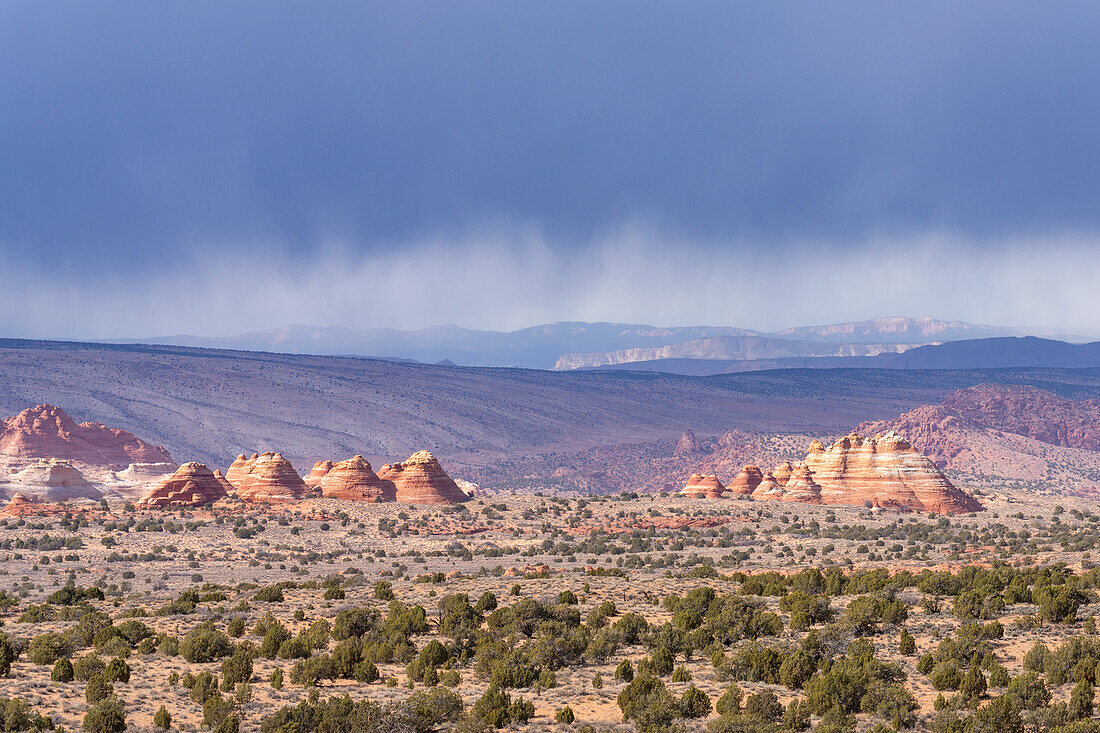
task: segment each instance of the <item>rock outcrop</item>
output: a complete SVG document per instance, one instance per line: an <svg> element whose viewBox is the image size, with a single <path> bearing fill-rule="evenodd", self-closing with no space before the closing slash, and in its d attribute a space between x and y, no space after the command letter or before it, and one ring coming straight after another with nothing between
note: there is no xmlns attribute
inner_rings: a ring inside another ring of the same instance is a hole
<svg viewBox="0 0 1100 733"><path fill-rule="evenodd" d="M125 466L131 463L148 463L171 462L172 458L165 448L149 444L127 431L109 427L97 422L78 423L60 408L49 404L43 404L26 410L0 423L0 454L21 458L55 458L97 465Z"/></svg>
<svg viewBox="0 0 1100 733"><path fill-rule="evenodd" d="M759 485L763 479L763 475L759 467L752 465L745 465L738 474L726 487L732 496L750 496Z"/></svg>
<svg viewBox="0 0 1100 733"><path fill-rule="evenodd" d="M122 481L129 483L142 483L152 481L158 481L169 475L173 474L180 467L176 464L169 462L158 462L156 463L132 463L125 470L118 472L117 477Z"/></svg>
<svg viewBox="0 0 1100 733"><path fill-rule="evenodd" d="M83 499L99 500L103 495L70 461L48 458L37 460L8 478L9 483L0 483L0 492L9 497L19 493L29 500L43 502L56 502Z"/></svg>
<svg viewBox="0 0 1100 733"><path fill-rule="evenodd" d="M902 436L891 432L866 439L854 433L827 447L817 440L811 441L804 461L794 464L783 462L772 471L762 474L756 466L746 466L726 489L734 496L750 495L754 500L773 500L820 504L840 504L954 514L977 511L982 508L979 502L953 485L928 457L921 454Z"/></svg>
<svg viewBox="0 0 1100 733"><path fill-rule="evenodd" d="M239 454L227 470L225 474L225 478L233 487L238 487L245 476L247 476L253 465L259 457L259 453L253 453L250 457L243 454Z"/></svg>
<svg viewBox="0 0 1100 733"><path fill-rule="evenodd" d="M162 481L146 496L139 501L138 505L147 508L197 507L214 502L227 496L226 486L224 479L220 479L203 463L189 462L182 465L170 476Z"/></svg>
<svg viewBox="0 0 1100 733"><path fill-rule="evenodd" d="M357 454L351 459L332 464L318 484L324 497L351 501L372 502L396 501L397 497L396 485L391 481L381 479L373 470L369 462Z"/></svg>
<svg viewBox="0 0 1100 733"><path fill-rule="evenodd" d="M724 487L716 475L691 474L685 486L681 491L679 495L692 498L721 498Z"/></svg>
<svg viewBox="0 0 1100 733"><path fill-rule="evenodd" d="M703 445L690 429L684 432L678 441L674 451L675 455L689 455L703 453Z"/></svg>
<svg viewBox="0 0 1100 733"><path fill-rule="evenodd" d="M332 461L328 460L320 460L315 463L307 477L303 481L311 488L316 488L320 485L322 480L332 469L334 465Z"/></svg>
<svg viewBox="0 0 1100 733"><path fill-rule="evenodd" d="M417 504L446 504L467 501L470 497L460 489L454 481L445 473L437 459L429 451L420 451L410 456L406 461L383 466L378 473L379 478L392 482L395 488L395 495L398 502Z"/></svg>
<svg viewBox="0 0 1100 733"><path fill-rule="evenodd" d="M226 478L236 489L236 496L241 500L250 502L281 503L296 501L309 495L310 489L294 469L290 462L279 453L265 452L245 461L248 465L248 471L241 477L238 464L244 457L240 455L230 469L238 468L237 481L227 473Z"/></svg>
<svg viewBox="0 0 1100 733"><path fill-rule="evenodd" d="M37 502L33 502L21 493L16 493L10 499L3 509L0 512L0 517L19 517L33 512L36 508Z"/></svg>
<svg viewBox="0 0 1100 733"><path fill-rule="evenodd" d="M891 431L868 440L854 433L839 440L827 448L817 449L807 455L806 464L820 488L823 503L868 505L878 507L955 514L977 511L982 508L979 502L957 488L944 476L930 459L920 453L902 436Z"/></svg>

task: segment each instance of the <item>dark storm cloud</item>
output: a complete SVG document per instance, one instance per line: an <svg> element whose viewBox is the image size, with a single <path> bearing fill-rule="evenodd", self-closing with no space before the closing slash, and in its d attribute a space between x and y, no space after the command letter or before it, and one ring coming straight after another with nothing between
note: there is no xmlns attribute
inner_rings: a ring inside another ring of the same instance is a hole
<svg viewBox="0 0 1100 733"><path fill-rule="evenodd" d="M592 254L625 227L672 233L702 256L768 250L775 258L761 268L785 267L806 248L818 254L870 246L899 253L926 237L945 235L979 266L1011 237L1073 234L1072 252L1086 249L1100 222L1099 54L1095 53L1100 7L1094 3L962 3L330 2L34 2L0 4L0 266L1 285L50 272L92 297L118 294L173 267L227 266L262 254L292 271L322 262L329 276L384 260L427 240L439 258L454 248L471 278L484 270L470 232L535 232L549 259ZM190 322L192 330L214 329L212 313ZM443 309L422 319L434 323L461 317ZM348 317L338 303L317 317ZM74 330L102 331L76 315ZM576 316L577 300L560 309Z"/></svg>

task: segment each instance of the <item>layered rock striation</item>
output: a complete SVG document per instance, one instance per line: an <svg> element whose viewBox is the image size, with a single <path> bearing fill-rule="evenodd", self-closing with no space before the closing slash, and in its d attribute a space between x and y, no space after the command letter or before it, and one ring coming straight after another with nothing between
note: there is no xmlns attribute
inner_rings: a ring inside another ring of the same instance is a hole
<svg viewBox="0 0 1100 733"><path fill-rule="evenodd" d="M97 465L123 466L133 463L152 463L171 462L172 458L165 448L149 444L127 431L110 427L97 422L78 423L60 408L49 404L42 404L24 410L17 415L0 422L0 454L21 458L55 458Z"/></svg>
<svg viewBox="0 0 1100 733"><path fill-rule="evenodd" d="M247 459L242 455L233 463L225 477L236 489L236 496L243 501L269 503L284 503L297 501L310 495L311 491L286 458L281 453L265 452Z"/></svg>
<svg viewBox="0 0 1100 733"><path fill-rule="evenodd" d="M227 496L227 482L202 463L190 462L182 465L170 476L163 480L138 502L139 506L152 508L197 507L217 501Z"/></svg>
<svg viewBox="0 0 1100 733"><path fill-rule="evenodd" d="M395 488L395 499L399 502L417 504L446 504L466 501L470 499L446 473L436 458L429 451L419 451L411 456L405 461L383 466L378 473L379 478L391 482Z"/></svg>
<svg viewBox="0 0 1100 733"><path fill-rule="evenodd" d="M370 463L361 456L357 455L350 459L333 464L329 461L330 469L325 472L318 485L324 497L350 501L369 502L369 503L397 501L397 491L394 482L381 479L373 470Z"/></svg>
<svg viewBox="0 0 1100 733"><path fill-rule="evenodd" d="M70 461L51 458L37 460L8 478L7 482L0 484L0 493L9 497L20 494L30 501L41 502L56 502L83 499L99 500L103 495Z"/></svg>
<svg viewBox="0 0 1100 733"><path fill-rule="evenodd" d="M721 498L725 488L717 476L713 475L692 474L689 478L686 485L680 492L681 496L693 498Z"/></svg>

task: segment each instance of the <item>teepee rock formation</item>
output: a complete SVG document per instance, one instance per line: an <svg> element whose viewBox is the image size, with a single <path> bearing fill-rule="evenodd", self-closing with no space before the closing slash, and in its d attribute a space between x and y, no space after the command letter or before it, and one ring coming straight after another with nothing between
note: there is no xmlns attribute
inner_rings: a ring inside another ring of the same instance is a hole
<svg viewBox="0 0 1100 733"><path fill-rule="evenodd" d="M251 459L244 459L243 455L238 457L225 477L236 489L236 496L243 501L273 503L282 503L296 501L309 495L310 489L294 469L290 462L279 453L264 452ZM237 464L243 460L248 466L247 474L241 475L241 467Z"/></svg>
<svg viewBox="0 0 1100 733"><path fill-rule="evenodd" d="M29 501L56 502L80 499L99 500L103 494L91 483L87 481L83 475L69 460L48 459L39 459L12 476L7 484L0 483L0 493L10 496L21 493Z"/></svg>
<svg viewBox="0 0 1100 733"><path fill-rule="evenodd" d="M334 463L330 460L320 460L315 463L307 477L303 481L311 488L315 488L319 487L323 478L334 468Z"/></svg>
<svg viewBox="0 0 1100 733"><path fill-rule="evenodd" d="M383 466L378 473L379 478L393 483L395 487L395 495L398 502L417 504L444 504L462 502L470 499L444 471L436 458L429 451L420 451L410 456L406 461Z"/></svg>
<svg viewBox="0 0 1100 733"><path fill-rule="evenodd" d="M350 459L333 464L320 481L319 486L324 497L351 501L370 502L396 501L397 497L396 488L393 482L381 479L373 470L369 462L361 456L357 455Z"/></svg>
<svg viewBox="0 0 1100 733"><path fill-rule="evenodd" d="M806 458L806 465L821 488L821 501L827 504L850 504L951 514L967 513L982 510L982 505L977 500L957 488L944 476L930 459L916 451L906 439L893 431L873 438L866 439L854 433L842 438L827 448L812 446Z"/></svg>
<svg viewBox="0 0 1100 733"><path fill-rule="evenodd" d="M759 467L752 465L746 465L734 479L726 487L732 496L750 496L759 485L763 479L763 475Z"/></svg>
<svg viewBox="0 0 1100 733"><path fill-rule="evenodd" d="M223 479L213 473L204 463L189 462L182 465L170 476L162 481L145 497L138 502L139 506L150 508L189 507L199 507L226 497L226 485Z"/></svg>
<svg viewBox="0 0 1100 733"><path fill-rule="evenodd" d="M249 472L255 462L259 458L259 453L253 453L250 457L240 453L227 470L225 474L225 478L233 487L238 487L240 483Z"/></svg>
<svg viewBox="0 0 1100 733"><path fill-rule="evenodd" d="M681 490L680 495L685 497L698 498L721 498L724 487L716 475L712 475L692 474L689 478L685 487Z"/></svg>
<svg viewBox="0 0 1100 733"><path fill-rule="evenodd" d="M0 512L0 517L17 517L31 513L35 510L37 502L33 502L21 493L16 493L10 499L3 509Z"/></svg>
<svg viewBox="0 0 1100 733"><path fill-rule="evenodd" d="M171 462L171 456L165 448L149 444L129 432L94 422L78 423L60 408L49 404L42 404L24 410L17 415L0 422L0 454L23 458L54 458L81 462L93 465L112 465L123 466L133 463Z"/></svg>

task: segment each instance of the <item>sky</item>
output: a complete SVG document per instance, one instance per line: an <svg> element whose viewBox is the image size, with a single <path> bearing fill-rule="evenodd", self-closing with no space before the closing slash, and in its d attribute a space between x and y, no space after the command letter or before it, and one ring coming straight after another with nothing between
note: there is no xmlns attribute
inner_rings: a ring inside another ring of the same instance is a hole
<svg viewBox="0 0 1100 733"><path fill-rule="evenodd" d="M545 2L49 2L12 0L0 4L0 336L67 338L141 337L182 333L224 335L291 324L416 328L441 323L502 330L558 320L727 325L766 330L887 315L926 316L1026 327L1061 327L1100 333L1096 286L1100 273L1100 54L1096 53L1100 6L1092 2L603 2L556 0Z"/></svg>

